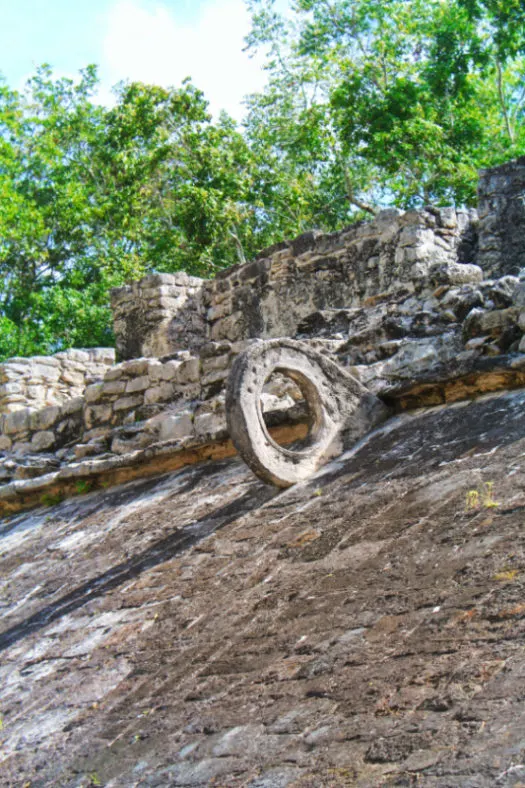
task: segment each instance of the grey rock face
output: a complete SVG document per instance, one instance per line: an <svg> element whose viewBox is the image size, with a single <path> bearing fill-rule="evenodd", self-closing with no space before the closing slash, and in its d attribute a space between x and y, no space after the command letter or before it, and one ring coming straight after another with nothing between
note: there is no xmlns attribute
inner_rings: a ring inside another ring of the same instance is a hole
<svg viewBox="0 0 525 788"><path fill-rule="evenodd" d="M523 231L525 223L525 156L514 161L481 172L478 191L479 203L479 249L477 262L484 270L486 274L494 277L509 274L516 275L525 265L525 246L523 242Z"/></svg>

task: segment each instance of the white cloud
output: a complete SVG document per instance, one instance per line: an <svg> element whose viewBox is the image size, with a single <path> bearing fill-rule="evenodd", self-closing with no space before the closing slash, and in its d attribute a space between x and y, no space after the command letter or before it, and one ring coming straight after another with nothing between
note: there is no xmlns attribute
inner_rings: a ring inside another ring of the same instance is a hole
<svg viewBox="0 0 525 788"><path fill-rule="evenodd" d="M165 86L178 86L185 77L190 76L194 84L203 91L210 104L211 111L216 114L223 108L239 120L244 112L241 103L244 95L260 89L266 81L261 59L252 59L243 51L244 37L248 32L250 20L243 0L209 0L203 4L202 11L193 24L179 20L164 3L141 0L117 0L111 8L107 18L107 26L103 44L103 58L101 72L103 83L99 101L110 101L110 87L121 80L133 80Z"/></svg>

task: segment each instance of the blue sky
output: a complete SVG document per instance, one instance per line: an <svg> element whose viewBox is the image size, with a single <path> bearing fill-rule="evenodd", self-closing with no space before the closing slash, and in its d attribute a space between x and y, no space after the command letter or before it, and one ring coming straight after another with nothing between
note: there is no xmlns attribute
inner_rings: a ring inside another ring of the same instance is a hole
<svg viewBox="0 0 525 788"><path fill-rule="evenodd" d="M242 97L247 93L262 88L265 79L260 60L250 59L243 51L243 38L249 30L249 16L243 0L0 0L0 72L11 87L20 88L37 64L49 62L58 75L75 76L79 69L90 63L99 64L101 83L99 100L105 103L111 102L111 87L121 80L129 79L165 85L178 85L185 76L191 76L195 84L204 91L214 113L224 108L239 119L242 115Z"/></svg>

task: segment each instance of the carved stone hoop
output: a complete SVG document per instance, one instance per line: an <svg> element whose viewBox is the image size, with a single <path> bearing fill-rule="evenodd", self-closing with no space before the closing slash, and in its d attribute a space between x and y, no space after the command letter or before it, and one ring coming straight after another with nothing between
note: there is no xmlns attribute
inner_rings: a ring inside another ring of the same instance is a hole
<svg viewBox="0 0 525 788"><path fill-rule="evenodd" d="M354 378L339 366L305 344L291 340L256 341L236 359L229 377L226 396L226 414L230 435L235 446L247 464L261 479L281 487L287 487L308 478L324 463L342 452L344 439L357 440L388 414L385 406ZM288 449L277 444L270 435L264 421L261 403L261 393L266 382L273 372L282 373L293 380L301 390L308 406L310 427L308 436L301 448Z"/></svg>

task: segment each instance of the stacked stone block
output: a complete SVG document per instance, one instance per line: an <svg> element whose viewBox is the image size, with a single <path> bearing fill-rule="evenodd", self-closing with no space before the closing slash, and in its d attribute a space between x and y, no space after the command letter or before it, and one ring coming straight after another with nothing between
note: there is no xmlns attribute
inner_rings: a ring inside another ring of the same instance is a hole
<svg viewBox="0 0 525 788"><path fill-rule="evenodd" d="M167 409L198 398L201 392L199 359L185 350L165 360L142 358L121 362L107 372L104 380L90 386L85 390L84 425L84 442L90 444L95 451L103 445L119 450L132 446L138 441L121 440L142 431L134 428L137 423L146 421ZM139 442L142 446L149 439L140 437ZM90 453L82 448L79 453ZM126 429L115 432L119 426Z"/></svg>
<svg viewBox="0 0 525 788"><path fill-rule="evenodd" d="M382 211L373 222L362 222L333 234L308 233L290 242L264 252L251 264L227 270L205 286L204 294L210 337L213 341L235 342L257 337L294 336L301 321L308 315L323 309L354 308L388 293L412 292L429 278L434 270L440 266L473 263L475 212L441 210L402 213L396 210Z"/></svg>
<svg viewBox="0 0 525 788"><path fill-rule="evenodd" d="M152 274L133 284L113 290L111 299L118 358L124 360L142 357L159 357L170 354L178 350L193 349L201 344L205 335L205 328L201 295L203 280L180 272L175 274Z"/></svg>
<svg viewBox="0 0 525 788"><path fill-rule="evenodd" d="M413 291L437 266L474 263L476 212L451 209L402 212L395 210L382 211L373 222L361 222L336 233L311 232L263 251L252 263L221 271L214 280L205 282L182 274L149 276L131 286L113 291L114 326L119 357L162 356L183 348L197 350L209 341L235 343L258 337L265 338L295 335L299 322L318 309L353 307L384 294L402 290Z"/></svg>
<svg viewBox="0 0 525 788"><path fill-rule="evenodd" d="M12 452L18 455L22 455L43 452L55 452L68 444L80 440L83 432L83 406L84 402L82 397L78 397L68 400L60 405L52 405L36 410L28 408L19 409L0 416L0 452Z"/></svg>
<svg viewBox="0 0 525 788"><path fill-rule="evenodd" d="M525 156L517 160L481 172L478 191L479 215L479 242L478 263L483 269L487 277L500 277L506 274L517 275L521 269L525 267L525 245L523 241L525 222Z"/></svg>
<svg viewBox="0 0 525 788"><path fill-rule="evenodd" d="M86 386L94 380L102 378L106 372L115 362L115 351L104 347L85 350L68 350L52 356L39 356L31 358L13 358L0 365L0 414L7 414L23 409L38 410L47 406L61 404L82 395Z"/></svg>

